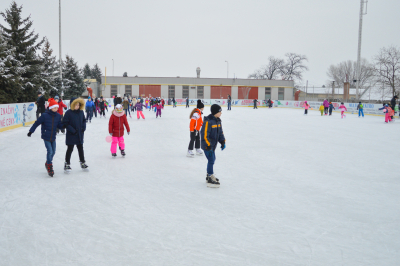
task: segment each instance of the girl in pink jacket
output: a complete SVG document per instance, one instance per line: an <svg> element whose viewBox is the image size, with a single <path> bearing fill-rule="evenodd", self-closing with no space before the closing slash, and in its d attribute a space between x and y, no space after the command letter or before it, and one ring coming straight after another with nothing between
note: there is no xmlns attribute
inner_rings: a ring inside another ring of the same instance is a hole
<svg viewBox="0 0 400 266"><path fill-rule="evenodd" d="M303 114L307 115L308 114L308 110L310 107L310 105L306 102L308 101L305 101L302 107L306 108L305 109L305 113Z"/></svg>
<svg viewBox="0 0 400 266"><path fill-rule="evenodd" d="M341 104L339 108L341 111L341 118L346 117L346 115L344 115L344 112L348 110L347 109L343 102L341 102Z"/></svg>

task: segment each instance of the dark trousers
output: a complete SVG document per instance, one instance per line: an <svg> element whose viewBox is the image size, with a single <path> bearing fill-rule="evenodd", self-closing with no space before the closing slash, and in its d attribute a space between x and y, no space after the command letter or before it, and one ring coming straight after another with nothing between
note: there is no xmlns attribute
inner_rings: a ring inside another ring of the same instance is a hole
<svg viewBox="0 0 400 266"><path fill-rule="evenodd" d="M215 151L215 147L210 151L205 150L204 153L208 161L207 166L207 174L210 175L214 174L213 169L214 164L216 160Z"/></svg>
<svg viewBox="0 0 400 266"><path fill-rule="evenodd" d="M328 114L328 107L324 107L324 113L327 114Z"/></svg>
<svg viewBox="0 0 400 266"><path fill-rule="evenodd" d="M46 110L37 110L36 115L37 120L45 111Z"/></svg>
<svg viewBox="0 0 400 266"><path fill-rule="evenodd" d="M190 132L190 141L188 149L191 150L193 150L194 143L196 149L200 149L200 137L199 132L195 130L194 132Z"/></svg>
<svg viewBox="0 0 400 266"><path fill-rule="evenodd" d="M305 113L303 113L307 115L308 113L308 109L305 109Z"/></svg>
<svg viewBox="0 0 400 266"><path fill-rule="evenodd" d="M99 115L102 116L102 115L105 116L105 109L100 109L100 111Z"/></svg>
<svg viewBox="0 0 400 266"><path fill-rule="evenodd" d="M44 143L47 150L47 161L46 159L47 164L52 164L52 161L54 156L56 152L56 141L51 142L49 141L44 140Z"/></svg>
<svg viewBox="0 0 400 266"><path fill-rule="evenodd" d="M231 110L231 102L228 102L228 110Z"/></svg>
<svg viewBox="0 0 400 266"><path fill-rule="evenodd" d="M186 108L189 108L189 102L186 102Z"/></svg>
<svg viewBox="0 0 400 266"><path fill-rule="evenodd" d="M91 109L86 109L87 116L86 117L86 121L91 121L91 120L93 116L93 110Z"/></svg>
<svg viewBox="0 0 400 266"><path fill-rule="evenodd" d="M95 106L93 110L93 112L92 117L93 115L94 113L94 115L97 119L97 107Z"/></svg>
<svg viewBox="0 0 400 266"><path fill-rule="evenodd" d="M333 115L332 114L333 109L329 109L329 115Z"/></svg>
<svg viewBox="0 0 400 266"><path fill-rule="evenodd" d="M257 104L255 102L253 110L254 109L258 109Z"/></svg>
<svg viewBox="0 0 400 266"><path fill-rule="evenodd" d="M70 159L75 145L67 145L68 147L65 158L65 160L69 165L70 163ZM76 145L78 150L80 162L85 162L83 146L83 144L78 144L80 145Z"/></svg>

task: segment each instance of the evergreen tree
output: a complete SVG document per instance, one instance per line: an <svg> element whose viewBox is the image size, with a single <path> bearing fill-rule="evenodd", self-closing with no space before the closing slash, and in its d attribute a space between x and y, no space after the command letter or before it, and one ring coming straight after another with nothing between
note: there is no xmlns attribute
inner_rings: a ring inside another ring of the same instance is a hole
<svg viewBox="0 0 400 266"><path fill-rule="evenodd" d="M88 78L86 77L91 77L92 79L92 75L90 67L88 63L86 63L82 71L83 71L83 78L86 79Z"/></svg>
<svg viewBox="0 0 400 266"><path fill-rule="evenodd" d="M77 64L73 58L67 55L66 58L65 62L63 64L63 79L64 91L64 95L66 99L70 99L72 97L80 97L85 90L85 88L83 80L83 76Z"/></svg>
<svg viewBox="0 0 400 266"><path fill-rule="evenodd" d="M91 70L92 78L97 80L96 81L100 84L101 84L101 78L102 74L101 70L98 65L97 63L96 63Z"/></svg>
<svg viewBox="0 0 400 266"><path fill-rule="evenodd" d="M3 35L7 43L10 48L15 48L15 53L14 58L22 65L18 68L18 72L11 73L15 76L20 75L20 81L11 93L16 95L18 102L31 101L36 100L37 92L40 88L41 78L41 69L42 61L36 53L41 47L45 39L38 41L39 37L31 28L33 24L30 17L22 19L22 6L18 6L14 0L11 4L10 8L5 11L0 13L8 25L8 27L0 24L0 28L3 32Z"/></svg>
<svg viewBox="0 0 400 266"><path fill-rule="evenodd" d="M58 94L59 88L61 87L60 83L59 72L59 64L57 61L56 56L53 56L53 50L51 49L49 41L45 39L44 47L42 51L42 59L43 63L41 73L41 90L46 94L46 98L53 97Z"/></svg>

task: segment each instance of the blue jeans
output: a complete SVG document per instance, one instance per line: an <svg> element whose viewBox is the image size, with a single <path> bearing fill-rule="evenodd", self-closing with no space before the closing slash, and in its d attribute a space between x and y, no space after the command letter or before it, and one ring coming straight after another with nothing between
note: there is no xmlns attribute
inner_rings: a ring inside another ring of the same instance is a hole
<svg viewBox="0 0 400 266"><path fill-rule="evenodd" d="M231 110L231 102L228 102L228 110Z"/></svg>
<svg viewBox="0 0 400 266"><path fill-rule="evenodd" d="M215 162L216 158L215 151L215 149L214 149L210 151L204 150L204 153L208 161L207 168L207 174L210 175L214 174L213 170L213 166Z"/></svg>
<svg viewBox="0 0 400 266"><path fill-rule="evenodd" d="M93 110L91 109L86 109L87 114L86 119L88 121L92 119L93 115Z"/></svg>
<svg viewBox="0 0 400 266"><path fill-rule="evenodd" d="M47 150L47 164L52 164L52 161L54 156L56 152L56 141L51 142L49 141L44 140L44 143Z"/></svg>
<svg viewBox="0 0 400 266"><path fill-rule="evenodd" d="M359 114L358 114L360 118L361 115L361 113L364 118L364 114L363 109L359 109Z"/></svg>

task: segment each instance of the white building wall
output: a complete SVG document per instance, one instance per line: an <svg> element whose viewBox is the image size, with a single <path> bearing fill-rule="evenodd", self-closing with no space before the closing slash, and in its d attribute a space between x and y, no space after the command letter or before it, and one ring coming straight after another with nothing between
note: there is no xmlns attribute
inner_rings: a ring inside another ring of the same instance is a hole
<svg viewBox="0 0 400 266"><path fill-rule="evenodd" d="M274 100L278 100L278 88L276 87L272 87L271 90L271 99ZM265 92L264 93L265 95Z"/></svg>
<svg viewBox="0 0 400 266"><path fill-rule="evenodd" d="M132 85L132 95L137 97L138 95L139 97L139 85Z"/></svg>
<svg viewBox="0 0 400 266"><path fill-rule="evenodd" d="M234 99L238 99L238 86L232 86L231 89L231 98Z"/></svg>
<svg viewBox="0 0 400 266"><path fill-rule="evenodd" d="M265 87L258 87L258 99L261 100L265 100Z"/></svg>
<svg viewBox="0 0 400 266"><path fill-rule="evenodd" d="M182 94L183 94L182 91L182 87L184 86L180 85L175 85L175 98L178 98L179 99L183 97Z"/></svg>
<svg viewBox="0 0 400 266"><path fill-rule="evenodd" d="M166 99L167 97L168 99L168 85L161 85L161 97Z"/></svg>
<svg viewBox="0 0 400 266"><path fill-rule="evenodd" d="M210 99L211 97L211 86L204 86L204 99Z"/></svg>
<svg viewBox="0 0 400 266"><path fill-rule="evenodd" d="M284 88L284 100L288 100L289 101L294 100L293 93L293 88Z"/></svg>

